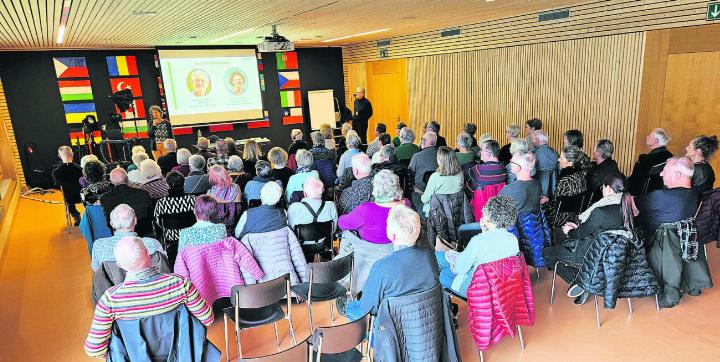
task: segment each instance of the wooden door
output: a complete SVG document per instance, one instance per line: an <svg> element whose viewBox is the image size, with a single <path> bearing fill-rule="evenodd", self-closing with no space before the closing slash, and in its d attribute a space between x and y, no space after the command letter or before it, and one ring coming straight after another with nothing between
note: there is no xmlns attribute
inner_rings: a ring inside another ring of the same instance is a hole
<svg viewBox="0 0 720 362"><path fill-rule="evenodd" d="M398 122L402 121L408 123L407 73L407 63L405 58L400 59L371 62L366 63L366 71L367 83L366 96L371 101L373 108L373 117L369 120L368 129L368 142L373 139L375 124L382 122L387 126L387 130L392 136L396 136L396 127Z"/></svg>
<svg viewBox="0 0 720 362"><path fill-rule="evenodd" d="M696 53L670 54L668 57L661 118L661 127L669 131L672 139L668 147L674 155L679 156L685 155L685 148L691 139L699 135L720 135L720 71L720 52L698 52ZM720 185L720 155L717 154L709 161L718 176L715 186Z"/></svg>

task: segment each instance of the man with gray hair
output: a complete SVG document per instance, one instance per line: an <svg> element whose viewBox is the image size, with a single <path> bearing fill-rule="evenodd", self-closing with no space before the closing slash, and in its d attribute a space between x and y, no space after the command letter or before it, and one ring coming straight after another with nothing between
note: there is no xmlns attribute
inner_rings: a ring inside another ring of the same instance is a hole
<svg viewBox="0 0 720 362"><path fill-rule="evenodd" d="M229 159L227 142L224 140L218 140L215 144L217 156L207 159L207 164L208 170L212 166L216 165L220 165L227 169L227 166Z"/></svg>
<svg viewBox="0 0 720 362"><path fill-rule="evenodd" d="M650 192L654 190L662 189L663 183L660 173L667 160L674 156L666 147L670 140L670 136L668 132L661 128L656 128L645 138L646 144L650 151L646 154L641 154L634 166L628 181L630 193L635 196Z"/></svg>
<svg viewBox="0 0 720 362"><path fill-rule="evenodd" d="M558 163L559 155L556 151L548 145L548 137L546 133L539 129L535 129L529 134L535 149L536 163L536 172L534 177L540 181L542 188L543 195L549 198L553 196L559 175Z"/></svg>
<svg viewBox="0 0 720 362"><path fill-rule="evenodd" d="M140 235L146 235L152 233L152 222L150 213L151 201L149 193L145 190L128 186L128 175L123 168L117 167L111 171L109 177L110 181L115 187L104 194L100 196L100 203L103 209L106 220L110 220L111 212L119 205L124 204L128 205L133 209L138 221L135 230Z"/></svg>
<svg viewBox="0 0 720 362"><path fill-rule="evenodd" d="M177 158L177 143L175 139L169 138L162 142L167 152L165 155L158 157L157 162L161 169L163 175L165 175L178 165Z"/></svg>
<svg viewBox="0 0 720 362"><path fill-rule="evenodd" d="M529 212L536 213L540 211L540 206L542 194L541 186L538 180L533 179L533 175L536 161L533 153L525 150L519 150L512 158L509 165L511 170L516 176L517 180L507 185L500 191L499 195L508 196L512 198L517 208L518 213L523 212Z"/></svg>
<svg viewBox="0 0 720 362"><path fill-rule="evenodd" d="M422 209L422 205L421 194L425 191L426 185L429 175L436 171L438 167L437 158L438 147L436 147L437 137L437 133L433 132L426 132L422 137L421 144L422 150L412 156L409 166L410 172L413 178L414 186L414 191L412 195L412 200L413 204L417 210Z"/></svg>
<svg viewBox="0 0 720 362"><path fill-rule="evenodd" d="M184 187L184 192L187 194L193 194L197 195L206 193L211 187L208 176L204 172L206 161L201 155L196 154L191 156L189 159L190 174L185 178Z"/></svg>
<svg viewBox="0 0 720 362"><path fill-rule="evenodd" d="M322 200L322 196L324 191L324 185L317 177L311 176L305 179L303 186L303 190L304 196L301 201L292 203L288 208L288 225L293 231L296 225L301 225L332 221L332 233L336 231L338 216L335 202ZM301 243L315 243L315 241L300 240Z"/></svg>
<svg viewBox="0 0 720 362"><path fill-rule="evenodd" d="M387 238L392 241L394 252L375 262L369 274L360 299L347 304L345 312L348 319L357 320L370 312L376 315L380 305L385 298L396 297L423 292L435 287L438 283L439 269L435 255L431 249L416 246L416 242L419 236L421 227L419 215L409 207L402 205L397 205L390 210L387 221Z"/></svg>
<svg viewBox="0 0 720 362"><path fill-rule="evenodd" d="M586 176L588 193L589 194L587 199L591 204L599 200L603 197L601 189L606 176L620 172L616 161L612 159L614 152L614 146L611 140L605 139L600 139L595 145L592 156L593 160L591 168Z"/></svg>
<svg viewBox="0 0 720 362"><path fill-rule="evenodd" d="M352 171L355 178L351 185L343 190L338 202L338 210L341 215L349 213L359 205L372 199L372 177L369 177L372 171L372 166L370 158L365 153L360 153L352 157Z"/></svg>
<svg viewBox="0 0 720 362"><path fill-rule="evenodd" d="M243 197L248 201L261 199L262 188L268 183L271 182L275 183L282 188L283 186L281 181L275 179L271 174L272 168L270 163L264 160L260 160L255 163L256 176L246 184Z"/></svg>
<svg viewBox="0 0 720 362"><path fill-rule="evenodd" d="M199 151L194 154L202 156L206 163L208 159L218 156L214 153L209 151L210 142L207 138L203 137L199 137L197 141L196 147Z"/></svg>
<svg viewBox="0 0 720 362"><path fill-rule="evenodd" d="M138 235L135 231L135 227L137 223L136 215L132 207L127 204L121 203L111 211L109 216L110 224L114 231L113 236L96 240L93 244L91 255L91 267L94 271L98 270L104 261L115 261L113 251L118 241L125 237L137 237ZM141 239L147 250L148 254L159 252L166 256L166 254L158 240L152 238L144 237Z"/></svg>

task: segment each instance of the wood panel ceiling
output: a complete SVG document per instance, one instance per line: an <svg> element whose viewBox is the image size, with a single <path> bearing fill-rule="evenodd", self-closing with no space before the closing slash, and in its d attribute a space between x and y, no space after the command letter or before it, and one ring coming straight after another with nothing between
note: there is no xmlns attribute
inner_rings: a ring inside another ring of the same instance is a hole
<svg viewBox="0 0 720 362"><path fill-rule="evenodd" d="M0 49L95 48L112 48L202 45L258 44L261 37L270 34L270 24L277 24L279 33L301 46L318 46L339 45L452 27L475 22L537 12L592 1L582 0L444 0L310 0L288 1L249 0L0 0ZM64 6L70 6L63 44L56 44ZM387 31L330 42L322 41L386 28ZM239 32L243 33L218 41L213 40Z"/></svg>

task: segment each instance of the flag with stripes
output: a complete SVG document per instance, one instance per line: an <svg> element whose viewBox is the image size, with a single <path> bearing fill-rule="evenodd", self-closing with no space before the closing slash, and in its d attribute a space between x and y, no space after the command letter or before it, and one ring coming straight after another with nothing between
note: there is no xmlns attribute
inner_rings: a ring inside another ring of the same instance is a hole
<svg viewBox="0 0 720 362"><path fill-rule="evenodd" d="M298 69L298 65L297 54L296 52L280 52L276 53L276 57L277 69Z"/></svg>
<svg viewBox="0 0 720 362"><path fill-rule="evenodd" d="M296 124L303 124L303 113L301 107L297 107L295 108L283 109L283 113L282 120L283 125Z"/></svg>
<svg viewBox="0 0 720 362"><path fill-rule="evenodd" d="M138 75L138 71L135 56L107 56L106 59L108 68L108 72L110 76L119 76Z"/></svg>
<svg viewBox="0 0 720 362"><path fill-rule="evenodd" d="M134 121L125 121L121 122L121 127L124 139L135 137L146 138L148 137L147 133L148 129L147 122L146 120L139 120L136 122ZM137 126L135 126L137 122Z"/></svg>
<svg viewBox="0 0 720 362"><path fill-rule="evenodd" d="M281 107L286 108L295 107L299 107L302 105L301 100L301 95L300 90L292 90L288 91L280 91Z"/></svg>
<svg viewBox="0 0 720 362"><path fill-rule="evenodd" d="M299 75L298 71L291 71L287 72L278 72L279 89L287 89L300 88L300 84Z"/></svg>
<svg viewBox="0 0 720 362"><path fill-rule="evenodd" d="M85 134L81 131L71 131L69 134L71 146L85 145L86 141ZM96 144L100 144L102 142L101 131L93 131L91 136Z"/></svg>
<svg viewBox="0 0 720 362"><path fill-rule="evenodd" d="M94 115L97 119L97 115L94 103L66 103L63 104L66 122L66 123L71 124L81 124L83 119L88 115Z"/></svg>
<svg viewBox="0 0 720 362"><path fill-rule="evenodd" d="M56 57L52 59L55 71L57 78L88 78L88 69L86 65L85 57Z"/></svg>
<svg viewBox="0 0 720 362"><path fill-rule="evenodd" d="M58 85L62 101L78 101L93 100L93 96L91 88L90 80L58 80Z"/></svg>

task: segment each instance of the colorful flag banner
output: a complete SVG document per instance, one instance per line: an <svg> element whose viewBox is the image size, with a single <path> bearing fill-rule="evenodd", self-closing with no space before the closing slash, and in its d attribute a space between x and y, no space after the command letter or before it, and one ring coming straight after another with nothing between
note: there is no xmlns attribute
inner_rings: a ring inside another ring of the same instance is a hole
<svg viewBox="0 0 720 362"><path fill-rule="evenodd" d="M287 72L278 72L279 89L287 89L300 88L300 84L299 75L298 71L291 71Z"/></svg>
<svg viewBox="0 0 720 362"><path fill-rule="evenodd" d="M137 128L135 125L135 121L125 121L121 123L121 127L124 139L135 137L144 138L148 138L147 132L148 130L147 121L143 120L137 120Z"/></svg>
<svg viewBox="0 0 720 362"><path fill-rule="evenodd" d="M301 95L300 90L293 90L289 91L280 91L281 107L285 108L294 107L299 107L302 105L301 100Z"/></svg>
<svg viewBox="0 0 720 362"><path fill-rule="evenodd" d="M296 52L280 52L276 53L276 57L277 69L298 69L298 65L297 54Z"/></svg>
<svg viewBox="0 0 720 362"><path fill-rule="evenodd" d="M114 110L122 116L123 120L136 119L146 119L146 113L143 100L138 98L133 100L133 107L135 111L133 114L133 109L128 109L124 112L120 112L120 111L116 106Z"/></svg>
<svg viewBox="0 0 720 362"><path fill-rule="evenodd" d="M86 141L85 134L81 131L71 131L69 134L71 146L85 145ZM93 139L96 144L100 144L102 142L101 131L95 131L91 133Z"/></svg>
<svg viewBox="0 0 720 362"><path fill-rule="evenodd" d="M173 127L173 135L189 135L193 134L193 128L191 127Z"/></svg>
<svg viewBox="0 0 720 362"><path fill-rule="evenodd" d="M112 93L126 89L130 89L132 91L133 97L138 97L142 96L142 92L140 84L140 78L110 78L111 89Z"/></svg>
<svg viewBox="0 0 720 362"><path fill-rule="evenodd" d="M57 78L88 78L88 69L86 65L85 57L57 57L53 58L53 62Z"/></svg>
<svg viewBox="0 0 720 362"><path fill-rule="evenodd" d="M283 113L282 120L283 125L298 124L303 124L303 112L301 106L296 108L283 109Z"/></svg>
<svg viewBox="0 0 720 362"><path fill-rule="evenodd" d="M260 72L264 71L264 67L261 59L258 59L257 64L258 62L258 69Z"/></svg>
<svg viewBox="0 0 720 362"><path fill-rule="evenodd" d="M109 75L113 77L118 76L138 75L138 71L135 56L106 56L107 63Z"/></svg>
<svg viewBox="0 0 720 362"><path fill-rule="evenodd" d="M233 124L219 124L217 125L210 125L209 128L209 132L215 132L228 131L232 131L233 129Z"/></svg>
<svg viewBox="0 0 720 362"><path fill-rule="evenodd" d="M163 83L161 77L157 77L158 81L159 91L160 91L160 95L164 97L164 90Z"/></svg>
<svg viewBox="0 0 720 362"><path fill-rule="evenodd" d="M93 100L93 97L91 87L90 80L58 80L58 85L62 101L74 101Z"/></svg>
<svg viewBox="0 0 720 362"><path fill-rule="evenodd" d="M97 119L97 115L94 103L66 103L63 104L66 121L66 123L71 124L80 124L84 118L88 115L94 115Z"/></svg>
<svg viewBox="0 0 720 362"><path fill-rule="evenodd" d="M259 73L259 75L261 91L265 92L265 84L264 75L263 73Z"/></svg>

